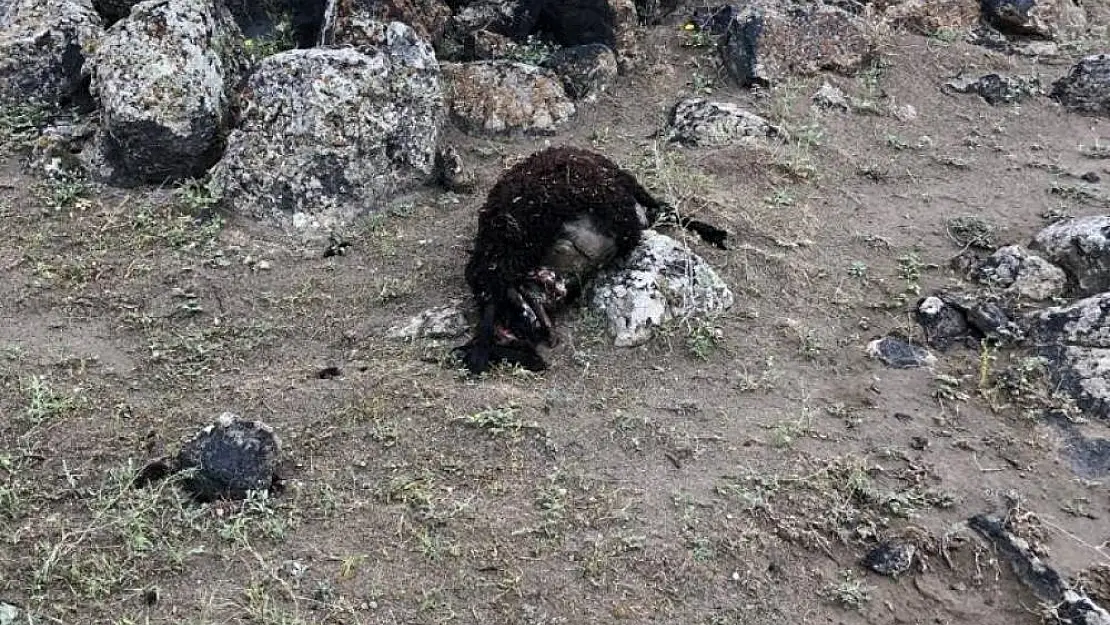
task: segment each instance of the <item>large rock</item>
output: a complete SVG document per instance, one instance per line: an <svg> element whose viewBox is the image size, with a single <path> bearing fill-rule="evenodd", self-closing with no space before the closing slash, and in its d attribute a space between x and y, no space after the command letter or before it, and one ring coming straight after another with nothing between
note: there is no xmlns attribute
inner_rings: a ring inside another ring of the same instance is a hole
<svg viewBox="0 0 1110 625"><path fill-rule="evenodd" d="M1037 345L1065 345L1092 348L1110 348L1110 293L1102 293L1073 303L1066 306L1054 307L1032 313L1025 318L1029 336Z"/></svg>
<svg viewBox="0 0 1110 625"><path fill-rule="evenodd" d="M567 95L558 77L553 72L530 65L508 61L481 61L468 63L444 65L444 76L448 84L450 113L464 131L476 134L499 134L517 132L532 134L550 134L576 112L575 106Z"/></svg>
<svg viewBox="0 0 1110 625"><path fill-rule="evenodd" d="M616 56L606 44L594 43L559 49L543 65L552 70L560 77L566 94L572 99L588 101L595 100L598 94L602 93L616 77L619 69Z"/></svg>
<svg viewBox="0 0 1110 625"><path fill-rule="evenodd" d="M1070 281L1080 295L1089 295L1110 290L1110 216L1089 216L1066 220L1048 226L1037 234L1031 247L1040 252L1051 262L1063 268L1069 275Z"/></svg>
<svg viewBox="0 0 1110 625"><path fill-rule="evenodd" d="M691 98L680 101L673 109L670 122L670 139L687 145L717 147L734 144L753 146L766 145L769 140L783 140L787 136L783 129L733 103L709 101L703 98Z"/></svg>
<svg viewBox="0 0 1110 625"><path fill-rule="evenodd" d="M451 8L440 0L327 0L322 38L323 45L343 46L350 45L361 50L368 46L376 48L379 44L374 39L380 23L401 22L411 27L419 38L435 45L443 38L451 16Z"/></svg>
<svg viewBox="0 0 1110 625"><path fill-rule="evenodd" d="M103 33L102 23L90 0L14 0L5 11L0 11L0 104L37 102L49 105L66 104L82 94L85 77L82 70L86 53Z"/></svg>
<svg viewBox="0 0 1110 625"><path fill-rule="evenodd" d="M222 138L229 123L230 94L243 70L239 30L229 13L208 0L150 0L134 6L129 17L114 24L88 61L91 69L91 91L101 105L102 148L108 161L118 166L123 176L154 183L202 175L219 158Z"/></svg>
<svg viewBox="0 0 1110 625"><path fill-rule="evenodd" d="M971 275L981 281L1009 293L1032 300L1047 300L1063 295L1067 284L1067 276L1065 271L1041 257L1020 246L1013 245L1000 248L976 267Z"/></svg>
<svg viewBox="0 0 1110 625"><path fill-rule="evenodd" d="M906 28L922 35L932 35L942 30L955 31L966 30L976 24L980 16L980 0L904 0L888 5L883 12L883 18L894 27Z"/></svg>
<svg viewBox="0 0 1110 625"><path fill-rule="evenodd" d="M1085 57L1074 66L1067 75L1056 81L1050 95L1068 109L1077 112L1106 116L1110 116L1110 54L1098 54Z"/></svg>
<svg viewBox="0 0 1110 625"><path fill-rule="evenodd" d="M1057 345L1040 348L1040 354L1049 360L1048 370L1055 389L1073 398L1080 409L1089 415L1105 420L1110 419L1110 348Z"/></svg>
<svg viewBox="0 0 1110 625"><path fill-rule="evenodd" d="M182 482L183 487L199 501L245 498L251 491L269 491L275 482L280 454L280 441L271 428L262 422L243 420L231 413L222 413L215 423L206 427L183 445L177 456L173 467L173 471L188 471Z"/></svg>
<svg viewBox="0 0 1110 625"><path fill-rule="evenodd" d="M707 262L670 237L649 230L645 231L643 241L621 265L600 275L595 283L590 304L606 317L617 346L635 346L647 342L653 334L653 329L669 320L715 313L726 310L733 305L733 293Z"/></svg>
<svg viewBox="0 0 1110 625"><path fill-rule="evenodd" d="M312 236L343 226L359 214L372 211L391 195L430 181L434 173L435 154L444 112L438 65L430 46L416 39L410 27L394 22L386 28L386 45L372 56L350 49L316 49L288 51L265 59L249 79L243 95L241 125L230 135L225 156L212 170L213 180L232 210Z"/></svg>
<svg viewBox="0 0 1110 625"><path fill-rule="evenodd" d="M92 0L96 9L102 17L110 22L114 22L127 16L132 8L143 0Z"/></svg>
<svg viewBox="0 0 1110 625"><path fill-rule="evenodd" d="M864 20L838 8L818 3L812 7L796 8L784 13L769 9L749 8L739 12L731 19L719 47L725 69L740 86L766 85L780 81L790 74L811 75L826 70L852 75L877 57L879 41L877 32Z"/></svg>
<svg viewBox="0 0 1110 625"><path fill-rule="evenodd" d="M982 0L982 13L987 22L1005 34L1012 35L1054 39L1067 30L1081 28L1085 21L1083 9L1070 0Z"/></svg>

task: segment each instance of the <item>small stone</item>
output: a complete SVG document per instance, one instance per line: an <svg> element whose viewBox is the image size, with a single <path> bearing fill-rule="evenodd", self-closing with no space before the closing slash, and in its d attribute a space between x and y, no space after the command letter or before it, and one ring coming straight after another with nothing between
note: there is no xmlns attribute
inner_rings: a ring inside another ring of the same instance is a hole
<svg viewBox="0 0 1110 625"><path fill-rule="evenodd" d="M905 340L894 336L889 336L875 340L868 344L867 353L871 357L879 360L888 366L899 369L916 368L930 366L936 364L936 357L922 347L912 344Z"/></svg>
<svg viewBox="0 0 1110 625"><path fill-rule="evenodd" d="M946 83L945 88L960 93L976 93L991 105L1006 104L1020 102L1042 93L1039 80L1034 78L1011 77L994 73L975 78L958 77Z"/></svg>
<svg viewBox="0 0 1110 625"><path fill-rule="evenodd" d="M14 605L4 602L0 602L0 625L16 625L18 619L20 615L20 610Z"/></svg>
<svg viewBox="0 0 1110 625"><path fill-rule="evenodd" d="M911 438L910 447L915 450L919 451L923 451L928 448L929 444L929 440L925 437L919 436L915 436Z"/></svg>
<svg viewBox="0 0 1110 625"><path fill-rule="evenodd" d="M916 548L912 543L897 541L884 541L867 553L862 563L871 570L881 575L892 577L896 577L908 571L912 566L916 552Z"/></svg>
<svg viewBox="0 0 1110 625"><path fill-rule="evenodd" d="M841 89L826 82L823 82L819 89L814 95L812 99L818 106L846 111L851 110L852 106L850 99Z"/></svg>
<svg viewBox="0 0 1110 625"><path fill-rule="evenodd" d="M1091 171L1087 172L1080 176L1080 179L1085 182L1092 183L1097 183L1101 181L1100 175L1097 172Z"/></svg>
<svg viewBox="0 0 1110 625"><path fill-rule="evenodd" d="M703 98L688 98L677 103L671 114L670 125L670 139L691 146L719 147L734 144L753 146L767 145L770 140L782 141L787 133L781 128L733 103L709 101Z"/></svg>
<svg viewBox="0 0 1110 625"><path fill-rule="evenodd" d="M180 471L193 470L183 482L183 488L199 501L208 501L216 499L243 499L251 491L269 491L276 481L276 469L280 451L280 441L269 426L261 422L244 420L226 411L211 425L205 428L182 446L176 458L176 469Z"/></svg>
<svg viewBox="0 0 1110 625"><path fill-rule="evenodd" d="M267 260L259 260L255 265L256 269L263 271L270 270L272 267L272 263Z"/></svg>
<svg viewBox="0 0 1110 625"><path fill-rule="evenodd" d="M393 326L387 333L387 338L409 340L420 338L455 338L465 334L468 328L466 318L462 311L455 304L428 309L411 318L408 322L401 326Z"/></svg>
<svg viewBox="0 0 1110 625"><path fill-rule="evenodd" d="M928 344L939 349L945 349L953 344L964 340L969 334L969 327L965 315L959 310L940 297L934 296L929 296L920 301L915 312L915 318L923 330Z"/></svg>

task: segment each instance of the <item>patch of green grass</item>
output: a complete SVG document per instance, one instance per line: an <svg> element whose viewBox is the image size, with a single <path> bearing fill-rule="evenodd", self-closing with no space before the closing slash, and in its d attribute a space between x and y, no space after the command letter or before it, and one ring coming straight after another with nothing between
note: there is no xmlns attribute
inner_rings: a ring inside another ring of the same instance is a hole
<svg viewBox="0 0 1110 625"><path fill-rule="evenodd" d="M722 331L714 325L710 320L703 317L693 317L686 320L684 324L686 331L686 348L696 358L706 362L720 347L723 341Z"/></svg>
<svg viewBox="0 0 1110 625"><path fill-rule="evenodd" d="M0 149L10 150L23 147L39 135L40 130L48 121L50 109L42 105L34 104L13 104L0 106Z"/></svg>
<svg viewBox="0 0 1110 625"><path fill-rule="evenodd" d="M25 421L33 425L37 425L67 416L80 407L81 401L77 394L60 391L43 376L30 376L24 380L21 386L26 403L22 416Z"/></svg>
<svg viewBox="0 0 1110 625"><path fill-rule="evenodd" d="M182 214L173 207L150 204L144 204L129 215L129 225L139 247L150 247L156 245L164 245L175 249L188 250L206 249L213 245L224 224L221 216L213 214ZM191 201L202 201L203 195L198 195Z"/></svg>
<svg viewBox="0 0 1110 625"><path fill-rule="evenodd" d="M195 216L201 216L209 214L221 201L221 192L209 181L194 179L182 181L174 191L174 195L188 213Z"/></svg>
<svg viewBox="0 0 1110 625"><path fill-rule="evenodd" d="M919 254L916 250L912 250L905 253L897 258L898 268L898 274L904 283L905 291L916 295L920 293L920 283L923 271L927 266L921 259Z"/></svg>
<svg viewBox="0 0 1110 625"><path fill-rule="evenodd" d="M63 170L50 177L38 186L38 195L51 211L65 211L78 207L89 191L88 183L80 172L71 170Z"/></svg>
<svg viewBox="0 0 1110 625"><path fill-rule="evenodd" d="M516 436L523 430L529 428L539 428L535 423L527 423L519 416L520 410L519 406L509 404L501 407L490 408L474 413L457 417L453 420L469 427L486 431L492 436Z"/></svg>
<svg viewBox="0 0 1110 625"><path fill-rule="evenodd" d="M532 65L541 66L558 50L559 47L533 35L530 35L523 43L512 46L508 51L506 58L519 62Z"/></svg>
<svg viewBox="0 0 1110 625"><path fill-rule="evenodd" d="M843 570L838 580L825 586L820 592L821 597L846 608L859 610L871 600L874 589L855 576L852 570Z"/></svg>

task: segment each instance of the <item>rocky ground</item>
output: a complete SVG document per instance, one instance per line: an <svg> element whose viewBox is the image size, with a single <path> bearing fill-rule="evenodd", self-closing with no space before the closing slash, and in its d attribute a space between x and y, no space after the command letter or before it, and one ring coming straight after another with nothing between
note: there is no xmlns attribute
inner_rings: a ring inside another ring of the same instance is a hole
<svg viewBox="0 0 1110 625"><path fill-rule="evenodd" d="M1110 66L1110 8L1098 0L1037 2L1024 14L1005 2L765 3L761 13L708 11L704 3L608 2L602 30L545 9L522 23L528 3L418 1L327 6L325 27L304 31L299 12L278 20L249 11L249 3L0 0L0 537L0 623L862 623L1105 623L1110 596L1107 290L1110 286ZM474 380L448 358L471 311L462 273L485 192L508 166L546 144L586 146L614 158L683 212L727 228L734 237L727 252L667 229L707 263L731 290L731 305L710 314L679 307L632 347L615 347L611 323L589 298L556 318L563 338L542 375L505 368ZM265 461L224 493L191 472L223 431ZM525 8L487 31L491 5ZM431 309L437 332L411 320Z"/></svg>

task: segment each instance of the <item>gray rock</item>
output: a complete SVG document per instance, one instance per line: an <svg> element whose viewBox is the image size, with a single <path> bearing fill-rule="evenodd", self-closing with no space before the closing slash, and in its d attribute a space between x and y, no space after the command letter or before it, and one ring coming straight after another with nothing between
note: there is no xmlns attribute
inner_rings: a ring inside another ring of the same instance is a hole
<svg viewBox="0 0 1110 625"><path fill-rule="evenodd" d="M1041 257L1020 246L1013 245L1000 248L971 271L973 277L1006 293L1037 301L1050 299L1064 295L1067 283L1067 276L1064 270Z"/></svg>
<svg viewBox="0 0 1110 625"><path fill-rule="evenodd" d="M916 548L912 543L900 541L884 541L869 551L863 560L863 564L876 573L886 576L896 577L908 571L912 566L916 552Z"/></svg>
<svg viewBox="0 0 1110 625"><path fill-rule="evenodd" d="M176 458L175 470L189 472L181 484L192 496L201 501L225 498L238 499L246 497L249 491L267 491L274 485L280 453L280 441L269 426L261 422L244 420L226 411L213 424L208 426L183 445Z"/></svg>
<svg viewBox="0 0 1110 625"><path fill-rule="evenodd" d="M544 66L554 71L561 79L565 92L571 99L590 101L595 100L618 75L617 56L606 44L597 43L563 48L556 52L545 62Z"/></svg>
<svg viewBox="0 0 1110 625"><path fill-rule="evenodd" d="M409 340L420 338L456 338L466 333L468 326L466 318L462 310L456 305L449 305L440 307L430 308L413 317L402 326L395 326L388 331L387 338Z"/></svg>
<svg viewBox="0 0 1110 625"><path fill-rule="evenodd" d="M20 615L20 610L14 605L4 602L0 602L0 625L16 625Z"/></svg>
<svg viewBox="0 0 1110 625"><path fill-rule="evenodd" d="M670 237L648 230L639 246L618 266L599 275L594 284L590 301L591 306L606 317L609 330L615 338L615 345L625 347L643 344L652 338L654 328L672 319L708 315L729 309L733 303L733 293L706 261Z"/></svg>
<svg viewBox="0 0 1110 625"><path fill-rule="evenodd" d="M1019 102L1040 94L1041 90L1039 79L1033 78L1011 77L993 73L984 75L978 78L959 77L946 83L944 87L959 93L973 93L978 95L991 105L1005 104Z"/></svg>
<svg viewBox="0 0 1110 625"><path fill-rule="evenodd" d="M437 62L429 45L415 42L412 30L401 23L390 23L386 32L387 44L373 56L350 49L312 49L287 51L264 59L249 79L242 100L241 125L230 135L225 156L211 171L215 187L233 210L313 238L345 225L357 215L373 211L392 195L431 181L444 109Z"/></svg>
<svg viewBox="0 0 1110 625"><path fill-rule="evenodd" d="M1110 348L1110 293L1102 293L1073 303L1066 306L1054 307L1032 313L1026 317L1025 322L1028 328L1029 338L1039 345L1050 345L1057 344L1095 348Z"/></svg>
<svg viewBox="0 0 1110 625"><path fill-rule="evenodd" d="M673 12L681 2L678 0L635 0L636 11L641 22L645 24L657 24L664 18Z"/></svg>
<svg viewBox="0 0 1110 625"><path fill-rule="evenodd" d="M679 102L672 111L670 122L670 139L691 146L717 147L734 144L753 146L765 146L772 139L781 141L786 138L786 132L781 128L733 103L709 101L703 98L690 98Z"/></svg>
<svg viewBox="0 0 1110 625"><path fill-rule="evenodd" d="M971 328L963 311L938 296L929 296L920 301L915 312L915 317L922 328L928 345L943 350L954 344L961 342L971 336Z"/></svg>
<svg viewBox="0 0 1110 625"><path fill-rule="evenodd" d="M1085 57L1076 64L1067 75L1054 82L1050 95L1070 111L1105 116L1110 116L1110 54L1098 54Z"/></svg>
<svg viewBox="0 0 1110 625"><path fill-rule="evenodd" d="M151 183L200 176L218 160L221 140L228 126L230 94L245 67L241 50L241 36L230 13L208 0L149 0L134 6L129 17L114 24L88 60L91 71L91 90L101 106L101 145L105 156L125 177Z"/></svg>
<svg viewBox="0 0 1110 625"><path fill-rule="evenodd" d="M726 71L742 87L771 84L792 74L811 75L825 70L853 75L878 56L879 37L877 32L865 21L841 9L819 3L806 7L799 7L784 14L770 9L746 8L732 16L719 48Z"/></svg>
<svg viewBox="0 0 1110 625"><path fill-rule="evenodd" d="M1082 8L1077 6L1072 0L983 0L981 5L983 16L989 24L997 28L1003 33L1009 35L1036 37L1046 39L1054 39L1067 30L1081 27L1085 20Z"/></svg>
<svg viewBox="0 0 1110 625"><path fill-rule="evenodd" d="M66 104L82 94L85 76L83 70L86 52L103 33L102 23L90 0L14 0L4 13L0 14L0 104L37 102L48 105Z"/></svg>
<svg viewBox="0 0 1110 625"><path fill-rule="evenodd" d="M558 76L549 70L513 61L480 61L468 63L444 65L444 77L448 84L449 109L455 121L465 132L482 135L501 134L518 132L528 134L551 134L574 115L577 109L566 93Z"/></svg>
<svg viewBox="0 0 1110 625"><path fill-rule="evenodd" d="M1048 261L1063 268L1069 275L1070 284L1076 288L1077 294L1081 296L1104 292L1110 289L1110 216L1089 216L1070 219L1050 225L1035 235L1031 249L1041 252Z"/></svg>
<svg viewBox="0 0 1110 625"><path fill-rule="evenodd" d="M873 341L867 345L867 352L870 357L877 359L890 367L900 369L915 368L931 366L936 363L936 357L926 349L895 336L888 336Z"/></svg>

